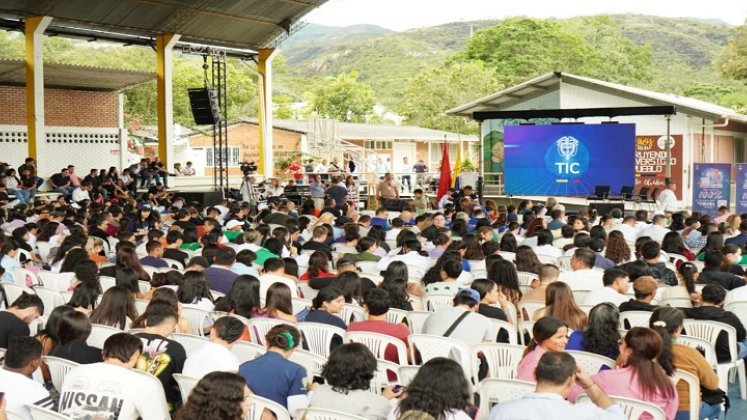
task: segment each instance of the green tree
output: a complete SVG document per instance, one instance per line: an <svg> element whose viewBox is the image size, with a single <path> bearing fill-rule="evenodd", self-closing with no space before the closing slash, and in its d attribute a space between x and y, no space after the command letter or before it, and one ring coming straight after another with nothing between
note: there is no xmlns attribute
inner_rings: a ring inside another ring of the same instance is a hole
<svg viewBox="0 0 747 420"><path fill-rule="evenodd" d="M347 122L365 122L374 111L375 95L371 86L358 81L358 74L355 70L338 76L325 78L324 83L313 90L308 96L310 100L310 112L312 116L325 117Z"/></svg>
<svg viewBox="0 0 747 420"><path fill-rule="evenodd" d="M717 66L724 76L738 80L747 81L747 23L746 23L737 28L734 35L723 52L717 63Z"/></svg>
<svg viewBox="0 0 747 420"><path fill-rule="evenodd" d="M449 109L499 90L502 86L496 79L494 71L485 67L483 63L478 61L470 62L452 62L421 72L410 82L405 90L402 102L397 112L405 117L408 124L454 132L471 133L477 133L479 128L476 123L464 118L447 116L443 113Z"/></svg>

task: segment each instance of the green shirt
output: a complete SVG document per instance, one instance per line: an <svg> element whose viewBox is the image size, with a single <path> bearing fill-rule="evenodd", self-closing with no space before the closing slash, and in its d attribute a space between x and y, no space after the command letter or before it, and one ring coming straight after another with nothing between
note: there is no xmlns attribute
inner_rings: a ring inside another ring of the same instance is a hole
<svg viewBox="0 0 747 420"><path fill-rule="evenodd" d="M275 254L264 248L261 248L257 250L256 255L256 259L254 262L255 265L262 266L263 268L265 260L272 258L280 258L279 256Z"/></svg>
<svg viewBox="0 0 747 420"><path fill-rule="evenodd" d="M191 242L193 243L182 243L182 246L181 244L180 249L185 250L190 250L194 251L199 249L201 248L200 244L196 242Z"/></svg>
<svg viewBox="0 0 747 420"><path fill-rule="evenodd" d="M428 202L429 202L428 198L424 195L420 198L413 198L413 200L418 206L414 206L415 212L418 216L423 214L427 212ZM422 207L421 207L418 205L422 205Z"/></svg>

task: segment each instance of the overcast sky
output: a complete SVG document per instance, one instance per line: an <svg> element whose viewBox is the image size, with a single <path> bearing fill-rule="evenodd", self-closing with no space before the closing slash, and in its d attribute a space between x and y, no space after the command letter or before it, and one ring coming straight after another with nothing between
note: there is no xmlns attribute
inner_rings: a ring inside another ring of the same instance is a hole
<svg viewBox="0 0 747 420"><path fill-rule="evenodd" d="M619 0L613 1L595 0L444 0L329 0L324 5L307 15L305 21L332 26L347 26L357 24L374 24L397 31L463 20L497 19L512 16L526 16L542 18L554 17L559 18L606 13L632 13L672 17L692 17L712 19L720 19L732 25L742 25L747 17L747 0Z"/></svg>

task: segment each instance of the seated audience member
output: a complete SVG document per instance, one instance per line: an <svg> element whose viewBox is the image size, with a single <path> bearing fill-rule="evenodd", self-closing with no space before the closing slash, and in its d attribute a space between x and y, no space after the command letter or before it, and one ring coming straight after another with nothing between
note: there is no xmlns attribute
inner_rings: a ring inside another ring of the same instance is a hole
<svg viewBox="0 0 747 420"><path fill-rule="evenodd" d="M119 333L110 337L105 341L102 353L103 362L78 366L69 371L66 376L60 394L59 411L63 414L86 413L93 418L101 414L101 404L109 411L114 418L132 420L141 419L169 419L169 415L163 389L156 378L132 371L142 352L142 342L136 337L126 333Z"/></svg>
<svg viewBox="0 0 747 420"><path fill-rule="evenodd" d="M327 256L329 260L332 260L332 256L331 249L326 245L330 232L325 226L319 225L314 228L312 232L312 239L306 242L302 246L302 250L321 251Z"/></svg>
<svg viewBox="0 0 747 420"><path fill-rule="evenodd" d="M193 308L211 312L215 309L214 299L210 291L207 280L203 272L190 271L184 273L183 280L176 290L179 303L185 308ZM207 325L211 322L205 321Z"/></svg>
<svg viewBox="0 0 747 420"><path fill-rule="evenodd" d="M361 343L349 343L337 347L331 353L321 373L325 380L325 384L316 388L310 398L309 407L332 409L357 415L373 420L378 420L386 418L391 409L389 401L402 395L403 391L393 392L394 385L383 389L380 395L370 391L371 381L374 377L377 367L376 359L369 349Z"/></svg>
<svg viewBox="0 0 747 420"><path fill-rule="evenodd" d="M335 277L335 274L331 272L329 265L330 265L330 260L324 252L315 250L309 258L307 271L299 277L299 281L308 281L315 278Z"/></svg>
<svg viewBox="0 0 747 420"><path fill-rule="evenodd" d="M137 360L136 369L154 374L162 384L170 412L177 408L181 401L181 395L173 374L182 372L186 357L185 349L181 344L168 338L175 332L179 316L174 308L165 304L150 304L147 310L146 324L144 331L135 335L142 341L144 351Z"/></svg>
<svg viewBox="0 0 747 420"><path fill-rule="evenodd" d="M390 411L387 420L412 418L413 419L432 419L469 420L474 418L466 413L470 406L472 391L470 382L466 379L464 371L458 362L448 358L437 357L428 361L421 366L407 388L406 395L395 403L395 407ZM408 417L409 413L415 417Z"/></svg>
<svg viewBox="0 0 747 420"><path fill-rule="evenodd" d="M486 279L478 279L473 281L470 287L478 292L480 297L479 306L477 312L485 317L509 322L509 303L505 296L500 293L499 287L494 281ZM498 307L493 305L499 304Z"/></svg>
<svg viewBox="0 0 747 420"><path fill-rule="evenodd" d="M742 359L747 357L747 333L743 324L735 313L723 309L726 293L726 289L716 284L708 284L702 289L701 296L701 305L698 307L684 309L685 317L687 318L721 322L730 325L736 329L737 349L738 354L737 359ZM716 355L719 363L731 362L731 350L726 332L720 334L715 344Z"/></svg>
<svg viewBox="0 0 747 420"><path fill-rule="evenodd" d="M375 239L370 237L363 237L358 240L356 247L357 253L347 253L343 255L343 258L351 260L355 262L364 261L372 261L377 262L382 258L379 256L374 254L374 251L377 249L378 245Z"/></svg>
<svg viewBox="0 0 747 420"><path fill-rule="evenodd" d="M374 217L372 217L370 222L372 226L378 226L382 227L387 231L391 229L388 218L388 212L384 207L380 207L376 209Z"/></svg>
<svg viewBox="0 0 747 420"><path fill-rule="evenodd" d="M648 241L643 244L640 249L641 257L648 265L651 270L653 277L661 281L670 286L674 286L678 285L676 276L673 270L667 268L665 263L660 260L661 248L658 242L652 241Z"/></svg>
<svg viewBox="0 0 747 420"><path fill-rule="evenodd" d="M191 377L200 378L214 371L237 372L240 364L239 360L231 351L232 346L241 339L244 329L244 324L238 319L233 317L225 316L215 321L212 326L209 338L210 341L191 353L186 359L182 373Z"/></svg>
<svg viewBox="0 0 747 420"><path fill-rule="evenodd" d="M224 372L216 371L208 374L198 382L185 403L174 416L178 420L203 419L213 418L220 419L246 419L252 404L248 397L252 395L244 378L232 372Z"/></svg>
<svg viewBox="0 0 747 420"><path fill-rule="evenodd" d="M663 241L665 235L671 231L665 226L666 222L666 217L663 215L654 215L649 225L640 229L637 236L640 237L646 236L652 238L652 240L659 244Z"/></svg>
<svg viewBox="0 0 747 420"><path fill-rule="evenodd" d="M98 324L114 327L123 330L129 328L131 323L137 316L137 312L135 306L135 300L132 294L125 288L121 286L113 286L104 293L100 302L91 314L91 323Z"/></svg>
<svg viewBox="0 0 747 420"><path fill-rule="evenodd" d="M258 278L260 275L257 269L253 265L253 264L257 257L254 251L247 249L242 249L237 253L235 262L231 268L231 270L238 275L250 275Z"/></svg>
<svg viewBox="0 0 747 420"><path fill-rule="evenodd" d="M629 284L629 277L627 273L621 269L617 268L611 268L604 271L603 278L603 288L590 291L584 299L584 305L596 305L605 302L610 302L617 306L628 301L628 297L624 294L627 292Z"/></svg>
<svg viewBox="0 0 747 420"><path fill-rule="evenodd" d="M162 259L163 255L163 248L160 242L156 241L150 241L146 243L146 248L147 256L140 259L140 263L144 266L149 266L157 268L169 268L168 263Z"/></svg>
<svg viewBox="0 0 747 420"><path fill-rule="evenodd" d="M267 290L265 300L265 304L263 308L255 313L253 317L263 317L283 320L294 323L298 321L293 312L293 304L291 290L286 284L280 283L273 283Z"/></svg>
<svg viewBox="0 0 747 420"><path fill-rule="evenodd" d="M594 269L594 264L596 257L596 253L592 250L588 248L577 248L573 253L570 262L572 271L565 271L560 274L559 280L566 283L572 290L595 290L604 287L603 280L603 271Z"/></svg>
<svg viewBox="0 0 747 420"><path fill-rule="evenodd" d="M327 324L343 329L347 328L345 322L338 316L345 302L344 296L341 290L331 286L329 286L320 290L313 300L311 310L305 318L305 322L313 322Z"/></svg>
<svg viewBox="0 0 747 420"><path fill-rule="evenodd" d="M4 358L4 365L0 367L0 394L4 394L0 404L1 409L4 405L8 411L16 413L26 420L32 418L26 405L36 405L51 409L54 405L54 401L50 396L44 385L32 379L31 375L40 367L43 348L41 342L34 338L27 335L13 336L6 345L7 349ZM0 417L4 413L0 411Z"/></svg>
<svg viewBox="0 0 747 420"><path fill-rule="evenodd" d="M239 275L232 271L231 268L235 262L236 256L236 252L231 248L225 247L223 248L219 248L215 256L215 262L203 271L208 280L211 290L215 290L222 293L226 293L235 280Z"/></svg>
<svg viewBox="0 0 747 420"><path fill-rule="evenodd" d="M265 261L263 273L259 278L260 284L260 296L265 296L270 286L276 283L282 283L289 287L292 297L298 297L297 287L294 281L285 276L285 264L283 259L279 258L272 258Z"/></svg>
<svg viewBox="0 0 747 420"><path fill-rule="evenodd" d="M480 295L476 290L468 288L459 291L453 299L453 307L435 312L426 319L422 333L447 337L464 342L470 347L486 341L491 341L495 339L497 332L492 322L484 316L477 313L479 307Z"/></svg>
<svg viewBox="0 0 747 420"><path fill-rule="evenodd" d="M565 323L570 329L581 330L585 328L587 324L587 314L576 304L572 290L564 282L556 282L548 285L545 302L546 307L536 310L531 319L535 321L545 316L554 317ZM527 313L523 310L522 316L526 318Z"/></svg>
<svg viewBox="0 0 747 420"><path fill-rule="evenodd" d="M101 350L88 345L86 341L90 335L92 328L92 324L88 316L78 311L71 311L64 314L59 322L58 328L59 346L50 355L72 361L79 364L89 364L102 362L101 354Z"/></svg>
<svg viewBox="0 0 747 420"><path fill-rule="evenodd" d="M425 290L426 294L455 294L460 290L467 287L458 283L457 279L462 273L462 267L461 262L454 259L449 259L444 261L439 271L441 281L430 283L425 286Z"/></svg>
<svg viewBox="0 0 747 420"><path fill-rule="evenodd" d="M381 271L385 271L389 264L395 261L404 261L410 268L419 270L424 273L431 267L432 263L431 259L426 254L421 252L421 243L416 239L412 240L409 240L402 244L401 250L397 255L383 257L377 264L377 269Z"/></svg>
<svg viewBox="0 0 747 420"><path fill-rule="evenodd" d="M658 282L653 277L647 276L641 276L633 282L633 287L635 299L632 299L619 305L620 312L631 311L646 311L653 312L658 306L650 304L656 296L658 288Z"/></svg>
<svg viewBox="0 0 747 420"><path fill-rule="evenodd" d="M517 400L505 402L497 405L490 411L489 420L505 420L521 418L532 419L555 418L585 420L623 420L627 418L622 410L592 379L576 362L570 354L560 351L545 352L540 358L534 374L537 384L535 392L528 394ZM584 389L594 404L586 403L572 404L566 400L572 389L574 384Z"/></svg>
<svg viewBox="0 0 747 420"><path fill-rule="evenodd" d="M703 419L710 418L718 418L721 410L720 405L723 399L718 388L718 378L709 363L697 349L689 346L677 343L677 339L682 334L684 315L680 309L668 307L662 307L653 311L649 324L651 328L660 334L665 347L669 347L659 359L663 365L671 363L675 369L688 372L696 376L699 380L703 397L700 406L700 413L699 418ZM689 387L685 381L679 381L676 386L679 399L679 405L676 420L686 420L690 418L690 410L696 408L690 407L689 392Z"/></svg>
<svg viewBox="0 0 747 420"><path fill-rule="evenodd" d="M532 335L533 339L524 351L523 356L517 367L517 379L528 381L535 381L534 372L541 356L547 352L559 352L564 351L568 341L568 328L563 322L556 318L547 316L540 319L533 325Z"/></svg>
<svg viewBox="0 0 747 420"><path fill-rule="evenodd" d="M366 292L364 296L364 307L368 315L368 319L363 321L355 322L351 322L347 329L348 332L370 332L387 335L400 340L406 345L410 332L408 328L404 323L394 324L387 321L387 314L390 308L389 301L389 296L387 292L381 289L371 289ZM398 360L396 349L392 346L388 346L385 352L385 359L392 362L405 365L408 361Z"/></svg>
<svg viewBox="0 0 747 420"><path fill-rule="evenodd" d="M180 262L185 268L190 255L180 250L180 248L183 242L182 233L176 230L170 230L166 236L166 241L167 245L163 252L162 258L166 258Z"/></svg>
<svg viewBox="0 0 747 420"><path fill-rule="evenodd" d="M406 264L400 261L394 261L387 269L384 273L382 282L377 286L387 292L390 298L390 307L401 310L412 311L413 307L408 291L411 287L408 281L408 270Z"/></svg>
<svg viewBox="0 0 747 420"><path fill-rule="evenodd" d="M731 290L745 285L744 277L738 276L727 271L722 271L721 268L724 262L725 257L721 251L713 250L707 250L705 253L704 264L705 266L697 278L697 282L701 284L714 284L719 285L728 290Z"/></svg>
<svg viewBox="0 0 747 420"><path fill-rule="evenodd" d="M41 299L36 295L24 292L16 299L6 311L0 311L0 348L8 348L10 339L19 336L30 336L30 330L29 325L43 314L44 310L44 305Z"/></svg>
<svg viewBox="0 0 747 420"><path fill-rule="evenodd" d="M569 338L566 346L566 350L578 350L585 351L601 355L615 360L619 354L619 342L620 338L619 325L619 311L616 306L608 302L604 302L597 305L592 308L589 313L589 321L586 330L577 330L572 333ZM588 372L591 374L597 373L595 372ZM615 366L609 366L610 369Z"/></svg>
<svg viewBox="0 0 747 420"><path fill-rule="evenodd" d="M541 267L538 280L533 281L532 288L525 293L522 298L523 301L531 301L536 300L541 301L545 301L546 291L548 285L558 280L560 275L560 271L557 266L550 264L545 264Z"/></svg>
<svg viewBox="0 0 747 420"><path fill-rule="evenodd" d="M562 251L556 247L553 246L553 242L554 238L552 234L553 233L546 229L539 229L536 236L537 238L537 246L533 248L537 256L543 256L555 258L562 256Z"/></svg>
<svg viewBox="0 0 747 420"><path fill-rule="evenodd" d="M292 415L308 405L307 391L315 390L316 384L306 384L307 372L303 366L288 360L301 342L301 335L295 327L285 324L272 327L264 337L264 342L267 349L266 353L254 359L241 364L239 368L239 374L251 384L252 391L259 396L269 399L287 408Z"/></svg>
<svg viewBox="0 0 747 420"><path fill-rule="evenodd" d="M666 372L659 359L664 347L661 336L650 328L634 327L625 336L620 346L620 354L618 361L621 367L616 369L604 370L592 376L593 381L608 394L640 400L651 403L661 408L668 419L675 418L679 401L673 381L668 375L674 372ZM587 390L583 390L579 387L574 387L567 400L574 402L579 394Z"/></svg>

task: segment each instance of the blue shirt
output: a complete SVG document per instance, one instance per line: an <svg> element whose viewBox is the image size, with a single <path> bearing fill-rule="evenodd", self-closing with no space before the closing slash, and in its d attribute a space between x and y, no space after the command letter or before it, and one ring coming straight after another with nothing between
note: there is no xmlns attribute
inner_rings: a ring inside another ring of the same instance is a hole
<svg viewBox="0 0 747 420"><path fill-rule="evenodd" d="M224 268L211 266L205 269L204 273L208 280L210 289L226 294L238 276L235 272Z"/></svg>
<svg viewBox="0 0 747 420"><path fill-rule="evenodd" d="M583 343L584 335L584 331L575 331L569 336L568 342L566 346L566 350L572 350L587 351L584 347ZM616 360L619 355L619 349L613 352L614 353L602 355L615 360ZM600 370L606 370L612 368L604 365ZM587 372L591 375L595 374L597 372Z"/></svg>
<svg viewBox="0 0 747 420"><path fill-rule="evenodd" d="M334 326L340 328L344 330L347 329L347 326L343 320L339 317L326 311L322 310L312 310L306 317L305 322L312 322L325 324Z"/></svg>
<svg viewBox="0 0 747 420"><path fill-rule="evenodd" d="M167 262L159 258L158 258L151 256L147 256L140 259L141 266L142 265L144 265L159 268L168 268L169 266Z"/></svg>
<svg viewBox="0 0 747 420"><path fill-rule="evenodd" d="M391 227L387 219L376 217L372 217L371 220L370 225L373 226L379 226L383 227L387 231L391 229Z"/></svg>
<svg viewBox="0 0 747 420"><path fill-rule="evenodd" d="M286 359L278 353L273 351L268 351L267 353L253 360L241 364L239 368L239 374L247 380L249 387L255 394L273 401L287 408L287 400L289 396L306 394L304 381L307 375L306 369L302 366Z"/></svg>

